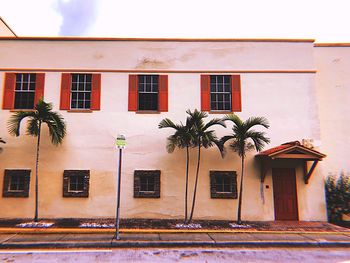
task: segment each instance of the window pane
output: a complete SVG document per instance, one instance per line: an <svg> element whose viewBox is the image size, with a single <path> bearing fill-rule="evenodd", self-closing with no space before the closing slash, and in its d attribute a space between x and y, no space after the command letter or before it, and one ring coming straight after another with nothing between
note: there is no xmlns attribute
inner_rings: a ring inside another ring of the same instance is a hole
<svg viewBox="0 0 350 263"><path fill-rule="evenodd" d="M78 88L79 91L84 91L84 83L80 82L79 81Z"/></svg>
<svg viewBox="0 0 350 263"><path fill-rule="evenodd" d="M84 176L78 175L74 175L69 177L69 191L83 191L84 189Z"/></svg>
<svg viewBox="0 0 350 263"><path fill-rule="evenodd" d="M9 191L23 191L24 189L24 181L25 177L20 175L12 175L10 178Z"/></svg>
<svg viewBox="0 0 350 263"><path fill-rule="evenodd" d="M210 77L211 97L210 95L211 101L211 110L221 110L230 111L231 109L231 89L230 76L228 75L214 75Z"/></svg>
<svg viewBox="0 0 350 263"><path fill-rule="evenodd" d="M72 74L71 95L71 108L78 109L89 109L90 107L91 101L90 103L91 97L91 86L92 74Z"/></svg>
<svg viewBox="0 0 350 263"><path fill-rule="evenodd" d="M157 110L158 108L158 79L159 81L158 75L140 75L138 76L139 80L138 88L139 94L138 99L139 110Z"/></svg>
<svg viewBox="0 0 350 263"><path fill-rule="evenodd" d="M72 74L72 82L77 82L78 77L77 74Z"/></svg>
<svg viewBox="0 0 350 263"><path fill-rule="evenodd" d="M155 191L155 180L153 176L141 176L140 179L140 191Z"/></svg>
<svg viewBox="0 0 350 263"><path fill-rule="evenodd" d="M35 91L35 82L31 82L29 88L29 90Z"/></svg>
<svg viewBox="0 0 350 263"><path fill-rule="evenodd" d="M22 82L28 82L29 78L29 74L23 74L22 77Z"/></svg>
<svg viewBox="0 0 350 263"><path fill-rule="evenodd" d="M86 83L85 87L85 91L91 91L91 83Z"/></svg>

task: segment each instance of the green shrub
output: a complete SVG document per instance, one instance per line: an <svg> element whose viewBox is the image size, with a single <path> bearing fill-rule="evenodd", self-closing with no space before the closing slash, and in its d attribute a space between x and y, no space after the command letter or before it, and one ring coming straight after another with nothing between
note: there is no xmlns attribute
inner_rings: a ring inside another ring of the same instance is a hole
<svg viewBox="0 0 350 263"><path fill-rule="evenodd" d="M350 176L342 172L339 177L332 175L328 176L325 182L325 188L327 208L328 222L340 222L342 219L342 213L350 213Z"/></svg>

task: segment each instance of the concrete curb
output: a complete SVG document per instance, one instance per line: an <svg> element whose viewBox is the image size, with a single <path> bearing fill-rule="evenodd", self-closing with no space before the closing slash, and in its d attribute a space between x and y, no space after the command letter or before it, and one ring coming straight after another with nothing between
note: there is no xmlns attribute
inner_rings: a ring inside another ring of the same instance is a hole
<svg viewBox="0 0 350 263"><path fill-rule="evenodd" d="M324 242L312 241L308 242L300 241L258 241L227 241L223 242L207 241L135 241L118 241L114 240L111 242L70 242L37 242L33 243L27 242L6 243L0 244L0 249L20 249L65 248L131 248L154 247L226 247L254 247L258 248L265 247L297 247L295 248L305 247L314 248L327 247L331 248L338 247L345 248L350 247L350 242Z"/></svg>
<svg viewBox="0 0 350 263"><path fill-rule="evenodd" d="M350 235L350 231L298 231L291 230L285 231L263 230L236 229L224 229L220 230L202 229L120 229L120 233L153 233L157 234L172 233L243 233L278 234L341 234ZM0 234L114 234L116 229L108 228L0 228Z"/></svg>

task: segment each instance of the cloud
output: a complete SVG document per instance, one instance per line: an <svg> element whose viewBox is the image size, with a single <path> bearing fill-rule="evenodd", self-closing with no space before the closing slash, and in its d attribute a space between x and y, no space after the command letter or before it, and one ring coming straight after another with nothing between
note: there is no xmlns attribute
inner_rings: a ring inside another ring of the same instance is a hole
<svg viewBox="0 0 350 263"><path fill-rule="evenodd" d="M93 24L96 19L97 13L97 0L69 0L71 1L63 0L58 0L57 9L61 15L63 19L60 30L59 35L64 36L80 36L88 34L89 27Z"/></svg>

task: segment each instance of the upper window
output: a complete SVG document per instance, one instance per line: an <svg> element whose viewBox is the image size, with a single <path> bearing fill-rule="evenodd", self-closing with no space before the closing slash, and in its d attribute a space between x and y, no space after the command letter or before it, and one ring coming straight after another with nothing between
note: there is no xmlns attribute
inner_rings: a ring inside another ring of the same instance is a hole
<svg viewBox="0 0 350 263"><path fill-rule="evenodd" d="M242 111L241 102L241 86L240 75L201 75L201 111L220 112L237 112Z"/></svg>
<svg viewBox="0 0 350 263"><path fill-rule="evenodd" d="M3 105L3 109L33 109L39 100L39 99L43 98L44 92L45 73L6 73L5 76L4 88Z"/></svg>
<svg viewBox="0 0 350 263"><path fill-rule="evenodd" d="M160 170L135 170L134 175L134 197L137 198L159 198L160 196Z"/></svg>
<svg viewBox="0 0 350 263"><path fill-rule="evenodd" d="M140 110L144 110L157 111L158 109L158 84L159 76L157 75L139 75L138 78L138 109Z"/></svg>
<svg viewBox="0 0 350 263"><path fill-rule="evenodd" d="M237 177L236 172L232 171L210 171L210 182L211 198L219 198L226 199L224 198L233 199L237 198Z"/></svg>
<svg viewBox="0 0 350 263"><path fill-rule="evenodd" d="M36 74L18 73L20 74L16 74L15 96L14 109L33 109L34 107L35 90L36 78Z"/></svg>
<svg viewBox="0 0 350 263"><path fill-rule="evenodd" d="M90 109L91 103L91 96L92 78L92 74L72 74L71 93L71 109Z"/></svg>
<svg viewBox="0 0 350 263"><path fill-rule="evenodd" d="M168 75L129 75L129 92L128 109L129 111L148 112L159 112L168 111Z"/></svg>
<svg viewBox="0 0 350 263"><path fill-rule="evenodd" d="M29 195L30 170L16 169L11 170L7 169L6 168L4 178L3 193L3 197L28 197Z"/></svg>
<svg viewBox="0 0 350 263"><path fill-rule="evenodd" d="M88 170L66 170L64 171L63 180L63 197L88 197L89 195L89 185L90 171Z"/></svg>
<svg viewBox="0 0 350 263"><path fill-rule="evenodd" d="M210 110L213 111L231 111L231 76L227 75L213 75L211 76L210 77Z"/></svg>
<svg viewBox="0 0 350 263"><path fill-rule="evenodd" d="M100 110L101 84L101 74L97 74L73 73L74 74L66 73L62 73L61 88L60 109L63 110L87 111L94 110Z"/></svg>

